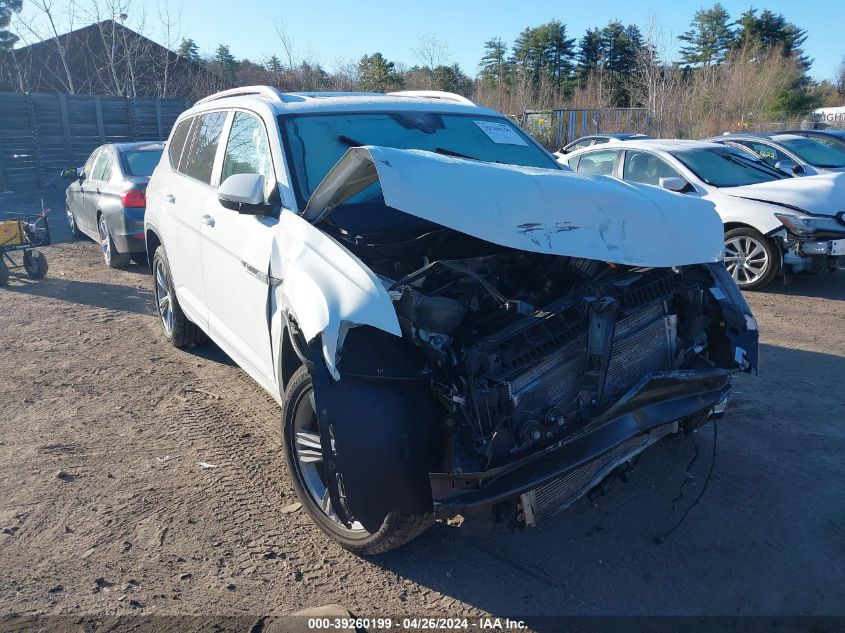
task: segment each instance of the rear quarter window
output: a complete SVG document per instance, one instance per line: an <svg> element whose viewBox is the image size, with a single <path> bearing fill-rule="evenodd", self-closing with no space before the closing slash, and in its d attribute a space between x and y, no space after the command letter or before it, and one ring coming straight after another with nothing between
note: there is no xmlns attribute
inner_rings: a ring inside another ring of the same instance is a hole
<svg viewBox="0 0 845 633"><path fill-rule="evenodd" d="M175 129L168 145L168 156L170 163L173 168L177 168L183 150L185 145L193 118L191 117L180 122Z"/></svg>

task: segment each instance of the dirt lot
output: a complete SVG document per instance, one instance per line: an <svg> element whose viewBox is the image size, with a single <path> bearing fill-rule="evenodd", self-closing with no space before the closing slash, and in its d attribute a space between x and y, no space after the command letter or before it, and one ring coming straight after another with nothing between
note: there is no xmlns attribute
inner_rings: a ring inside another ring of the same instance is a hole
<svg viewBox="0 0 845 633"><path fill-rule="evenodd" d="M845 275L801 281L749 296L762 330L760 377L740 377L728 415L719 424L715 473L701 502L662 545L653 541L676 521L701 488L711 461L712 425L695 434L701 452L683 500L672 507L695 447L688 438L673 438L656 446L639 461L635 477L594 500L585 499L539 528L517 533L476 534L439 524L406 548L373 560L359 558L330 543L300 509L282 462L278 406L212 344L186 353L165 345L154 317L150 275L140 266L112 272L103 266L95 243L82 241L49 247L50 275L39 282L17 277L0 297L0 614L205 614L210 616L276 614L337 602L362 615L711 614L845 614L845 395ZM530 575L508 557L540 571Z"/></svg>

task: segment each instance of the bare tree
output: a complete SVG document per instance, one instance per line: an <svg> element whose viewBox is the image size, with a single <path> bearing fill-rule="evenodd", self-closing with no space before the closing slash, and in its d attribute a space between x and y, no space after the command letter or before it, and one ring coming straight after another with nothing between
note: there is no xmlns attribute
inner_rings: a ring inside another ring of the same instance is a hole
<svg viewBox="0 0 845 633"><path fill-rule="evenodd" d="M184 33L180 27L182 19L182 8L181 3L177 10L172 11L169 0L161 0L157 6L159 21L161 27L162 41L165 50L161 54L162 58L160 62L161 66L159 96L167 97L169 93L171 67L179 62L178 57L174 59L171 53L183 37Z"/></svg>
<svg viewBox="0 0 845 633"><path fill-rule="evenodd" d="M15 15L13 22L16 33L25 44L29 44L49 39L53 39L59 59L60 68L54 71L56 79L60 82L69 94L76 94L78 89L75 83L73 74L70 67L67 48L60 36L62 32L68 32L73 30L77 11L75 0L66 0L61 6L55 6L53 0L29 0L26 12Z"/></svg>

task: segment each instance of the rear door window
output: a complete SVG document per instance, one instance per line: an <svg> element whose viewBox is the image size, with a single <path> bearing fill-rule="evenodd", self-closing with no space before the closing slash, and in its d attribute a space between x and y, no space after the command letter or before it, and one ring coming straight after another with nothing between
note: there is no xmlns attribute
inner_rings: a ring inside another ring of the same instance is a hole
<svg viewBox="0 0 845 633"><path fill-rule="evenodd" d="M188 138L179 167L179 171L190 177L206 184L210 184L214 162L221 134L228 112L220 111L199 115L196 119Z"/></svg>
<svg viewBox="0 0 845 633"><path fill-rule="evenodd" d="M110 180L113 163L113 157L112 152L108 149L103 149L100 153L96 163L94 166L91 178L97 181L106 181Z"/></svg>
<svg viewBox="0 0 845 633"><path fill-rule="evenodd" d="M601 150L582 154L577 167L578 172L587 174L613 176L614 168L620 150Z"/></svg>
<svg viewBox="0 0 845 633"><path fill-rule="evenodd" d="M664 160L653 154L647 152L628 150L625 155L623 171L623 177L624 181L658 186L661 178L680 177L680 173Z"/></svg>
<svg viewBox="0 0 845 633"><path fill-rule="evenodd" d="M85 178L92 179L94 171L94 167L102 149L98 149L94 151L86 162L83 168L83 174Z"/></svg>

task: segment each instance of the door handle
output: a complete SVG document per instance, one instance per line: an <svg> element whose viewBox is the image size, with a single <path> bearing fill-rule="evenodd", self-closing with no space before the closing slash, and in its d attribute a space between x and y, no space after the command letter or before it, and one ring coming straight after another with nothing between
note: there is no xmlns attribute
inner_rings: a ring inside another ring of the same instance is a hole
<svg viewBox="0 0 845 633"><path fill-rule="evenodd" d="M215 224L215 219L211 216L207 214L203 215L201 218L202 223L212 228Z"/></svg>
<svg viewBox="0 0 845 633"><path fill-rule="evenodd" d="M176 200L175 196L171 194L164 194L164 197L167 202L171 204L174 204Z"/></svg>

